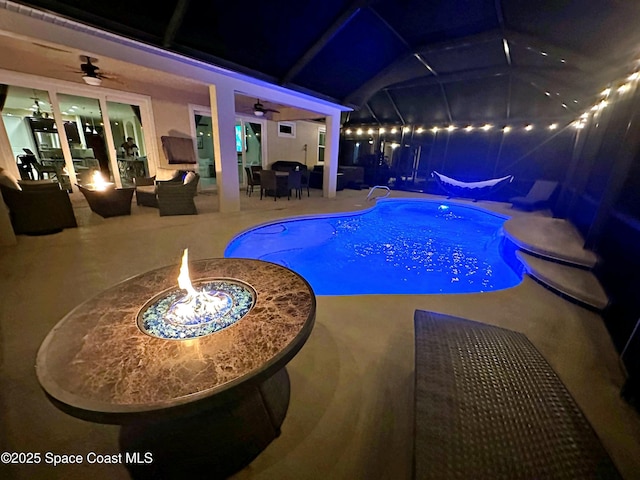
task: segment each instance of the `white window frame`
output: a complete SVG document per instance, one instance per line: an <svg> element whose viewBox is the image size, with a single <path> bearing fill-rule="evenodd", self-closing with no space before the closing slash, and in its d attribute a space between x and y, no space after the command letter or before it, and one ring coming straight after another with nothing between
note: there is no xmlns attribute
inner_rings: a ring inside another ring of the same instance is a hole
<svg viewBox="0 0 640 480"><path fill-rule="evenodd" d="M318 158L317 156L318 163L323 163L324 165L324 160L326 153L326 126L324 127L319 127L318 132ZM322 134L324 134L325 138L325 144L323 145L321 144L320 139ZM322 156L323 160L320 160L321 157L320 152L323 151L324 155Z"/></svg>
<svg viewBox="0 0 640 480"><path fill-rule="evenodd" d="M282 121L284 122L278 122L278 137L292 138L296 138L296 123L294 122L286 122ZM283 131L281 127L285 127L290 130L290 132L286 131L287 130Z"/></svg>

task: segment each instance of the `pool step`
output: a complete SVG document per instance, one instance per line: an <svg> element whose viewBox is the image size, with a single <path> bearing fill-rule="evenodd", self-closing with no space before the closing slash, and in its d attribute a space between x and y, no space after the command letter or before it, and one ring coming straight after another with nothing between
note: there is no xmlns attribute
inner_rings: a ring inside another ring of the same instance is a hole
<svg viewBox="0 0 640 480"><path fill-rule="evenodd" d="M577 229L568 220L548 217L526 215L512 218L506 221L503 228L506 236L519 248L537 255L591 270L596 264L599 259L595 253L584 248L584 241Z"/></svg>
<svg viewBox="0 0 640 480"><path fill-rule="evenodd" d="M597 310L603 310L610 303L606 293L593 273L583 268L562 264L552 260L547 260L527 253L521 250L517 250L516 255L523 265L526 273L553 290Z"/></svg>

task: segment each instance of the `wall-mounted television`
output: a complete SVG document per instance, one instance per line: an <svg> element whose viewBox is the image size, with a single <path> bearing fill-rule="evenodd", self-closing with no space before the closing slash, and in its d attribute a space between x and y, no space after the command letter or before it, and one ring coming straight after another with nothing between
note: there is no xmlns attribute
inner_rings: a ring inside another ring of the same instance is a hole
<svg viewBox="0 0 640 480"><path fill-rule="evenodd" d="M240 125L235 125L235 127L236 149L237 153L242 153L243 149L243 137L242 126Z"/></svg>

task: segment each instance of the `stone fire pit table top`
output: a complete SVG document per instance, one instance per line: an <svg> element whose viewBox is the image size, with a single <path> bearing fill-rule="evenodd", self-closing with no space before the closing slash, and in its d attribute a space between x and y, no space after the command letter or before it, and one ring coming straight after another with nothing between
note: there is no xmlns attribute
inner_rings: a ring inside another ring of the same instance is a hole
<svg viewBox="0 0 640 480"><path fill-rule="evenodd" d="M41 385L54 402L88 414L122 415L145 413L184 405L247 385L257 385L284 367L302 347L311 332L315 318L316 301L312 288L301 276L282 266L257 260L241 259L207 259L188 263L193 284L202 279L236 279L251 285L257 293L254 307L235 324L205 337L183 340L167 340L153 337L141 331L137 323L137 315L145 303L162 291L177 288L179 265L164 267L135 276L104 291L75 308L52 329L43 342L37 355L36 372Z"/></svg>

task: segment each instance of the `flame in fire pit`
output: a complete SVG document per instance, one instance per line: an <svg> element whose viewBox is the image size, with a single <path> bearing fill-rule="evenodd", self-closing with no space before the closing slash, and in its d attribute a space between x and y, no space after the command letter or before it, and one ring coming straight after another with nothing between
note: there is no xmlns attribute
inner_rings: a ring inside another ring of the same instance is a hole
<svg viewBox="0 0 640 480"><path fill-rule="evenodd" d="M178 282L179 287L187 292L185 296L171 305L167 314L167 320L171 323L182 325L197 325L214 321L228 312L234 305L233 298L225 292L205 289L198 291L193 287L190 278L188 263L188 249L184 249Z"/></svg>
<svg viewBox="0 0 640 480"><path fill-rule="evenodd" d="M137 322L140 329L149 335L164 339L177 340L186 340L206 336L227 328L245 316L254 306L257 294L251 286L242 281L230 278L213 278L197 279L194 286L190 278L188 260L188 249L184 249L178 280L178 287L160 293L148 301L138 313Z"/></svg>
<svg viewBox="0 0 640 480"><path fill-rule="evenodd" d="M178 284L180 288L187 291L190 296L194 296L198 294L193 287L190 278L189 270L188 265L188 248L185 248L183 253L179 276L178 277Z"/></svg>
<svg viewBox="0 0 640 480"><path fill-rule="evenodd" d="M114 185L110 182L106 182L102 176L101 172L97 170L93 172L92 179L92 183L88 185L91 189L102 191L106 190L109 186Z"/></svg>

